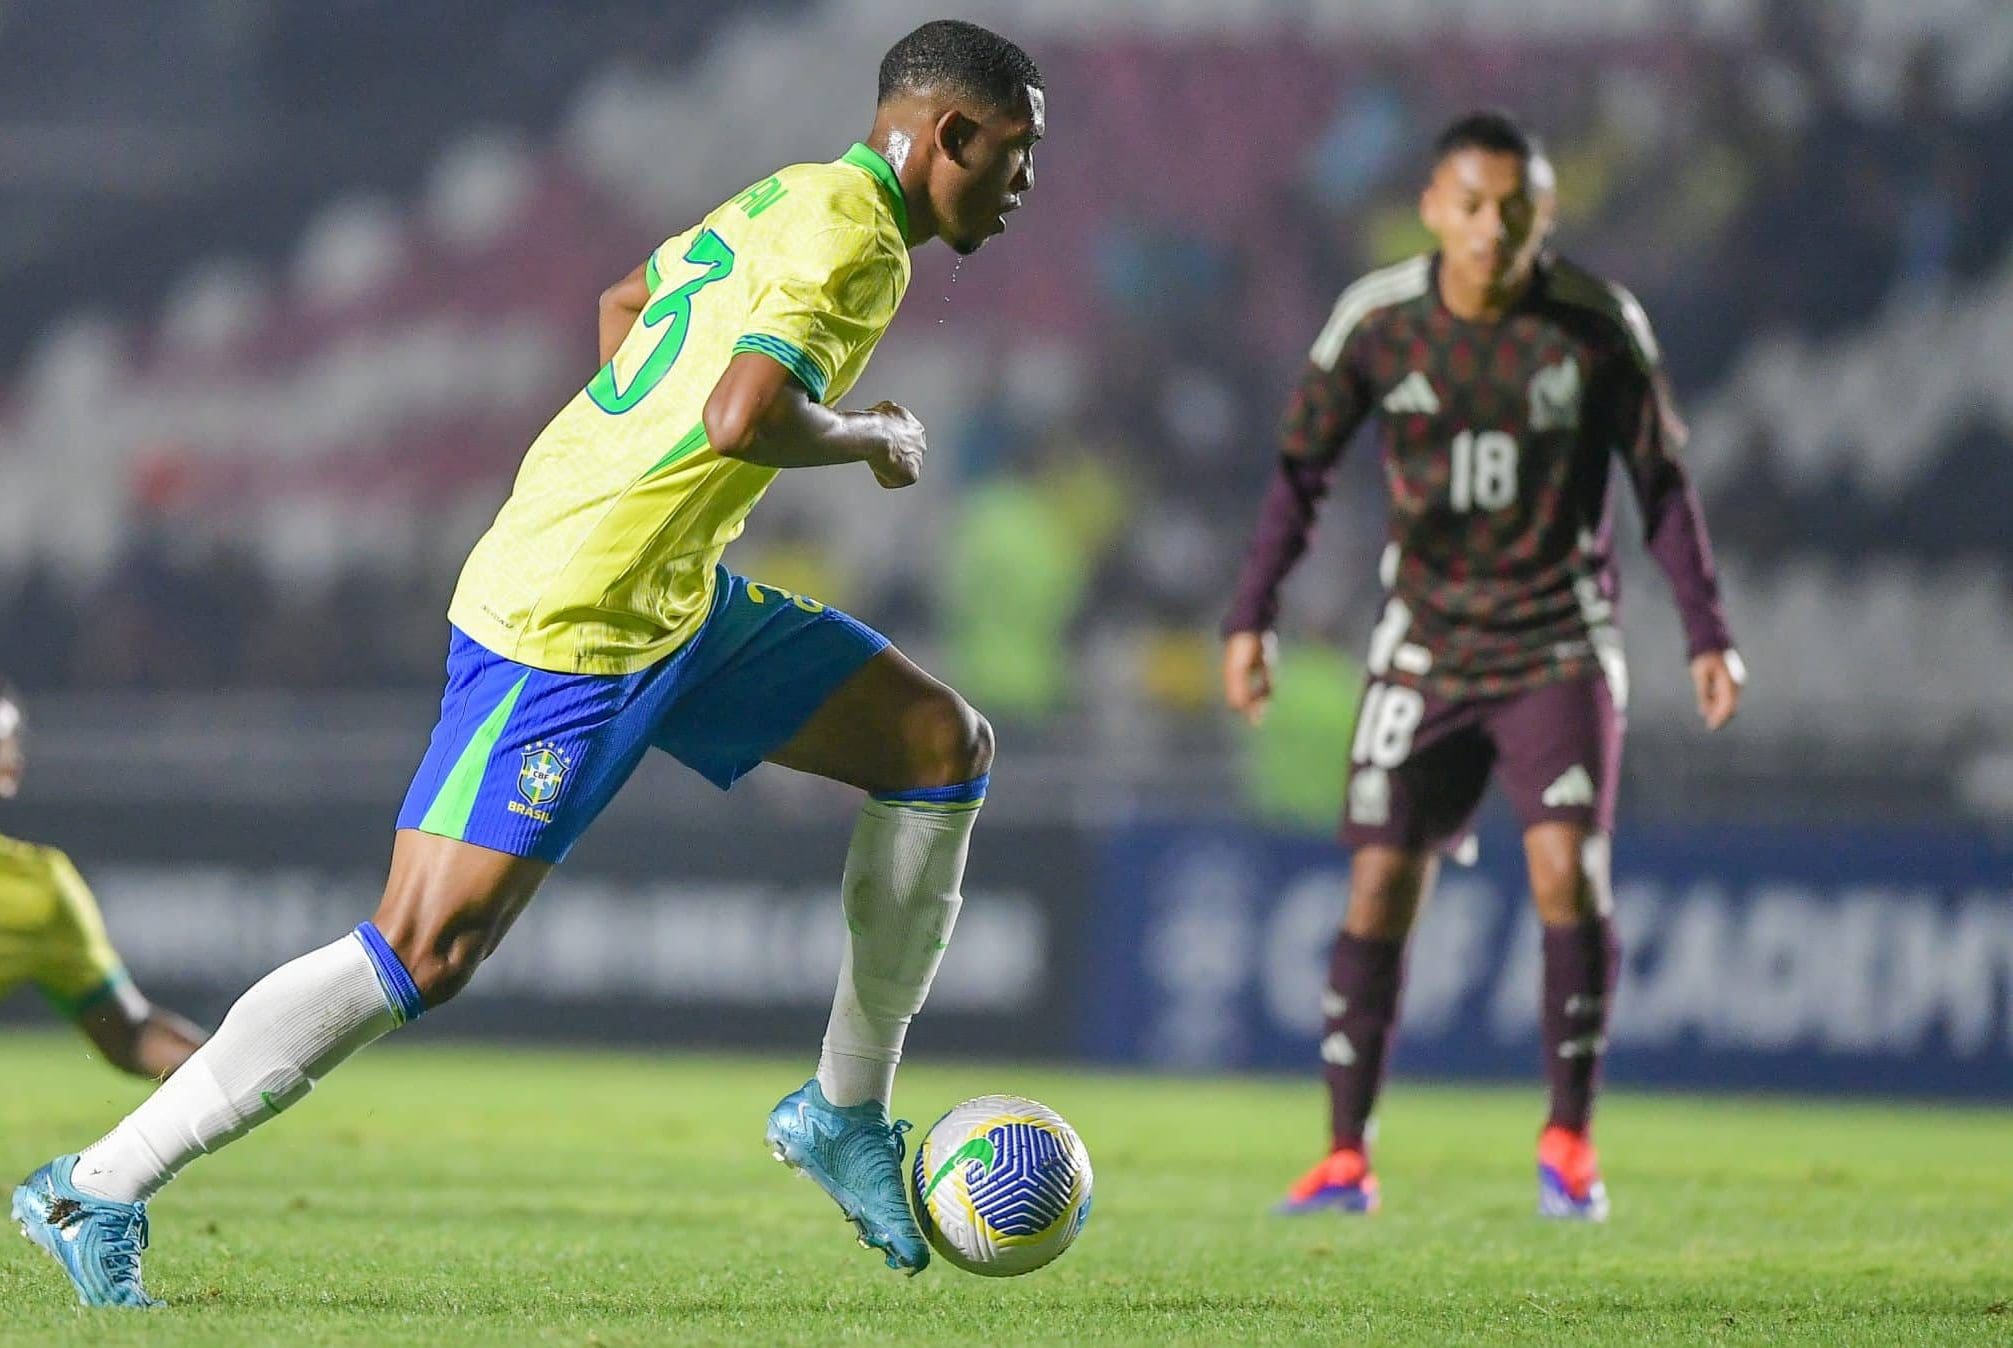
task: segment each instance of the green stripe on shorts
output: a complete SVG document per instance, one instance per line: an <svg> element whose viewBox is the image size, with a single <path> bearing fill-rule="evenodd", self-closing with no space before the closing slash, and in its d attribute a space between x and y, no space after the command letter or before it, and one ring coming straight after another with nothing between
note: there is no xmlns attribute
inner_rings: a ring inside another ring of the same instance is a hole
<svg viewBox="0 0 2013 1348"><path fill-rule="evenodd" d="M485 774L488 761L528 678L528 673L521 677L485 719L462 752L419 825L421 831L459 840L463 839Z"/></svg>

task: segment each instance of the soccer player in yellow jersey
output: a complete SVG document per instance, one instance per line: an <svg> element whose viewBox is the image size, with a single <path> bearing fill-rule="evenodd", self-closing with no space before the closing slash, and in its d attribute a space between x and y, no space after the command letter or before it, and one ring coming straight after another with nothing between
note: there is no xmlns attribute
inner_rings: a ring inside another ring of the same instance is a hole
<svg viewBox="0 0 2013 1348"><path fill-rule="evenodd" d="M179 1067L204 1040L200 1031L177 1015L151 1005L134 985L110 943L91 891L63 851L0 835L0 997L22 982L33 982L51 1002L86 1034L113 1066L135 1075L161 1079ZM19 694L0 678L0 801L17 796L25 770L25 715Z"/></svg>
<svg viewBox="0 0 2013 1348"><path fill-rule="evenodd" d="M724 788L763 760L842 781L867 792L840 884L850 937L816 1074L771 1111L766 1136L776 1156L819 1182L890 1266L914 1274L930 1257L904 1195L902 1131L887 1112L896 1061L951 935L970 832L993 757L989 726L968 704L850 616L726 571L719 559L778 470L862 463L888 489L915 483L926 451L923 426L898 405L838 411L905 293L911 250L935 238L968 255L1001 230L1033 182L1033 147L1044 131L1044 97L1037 68L1014 43L968 22L932 21L903 38L884 57L872 132L834 162L791 166L759 180L660 247L600 298L601 369L530 447L510 497L468 561L449 610L452 634L442 715L398 821L388 882L373 920L254 984L187 1066L99 1143L38 1169L15 1191L15 1219L62 1263L86 1304L152 1305L139 1276L148 1198L188 1163L284 1111L355 1050L456 994L649 747L664 749Z"/></svg>

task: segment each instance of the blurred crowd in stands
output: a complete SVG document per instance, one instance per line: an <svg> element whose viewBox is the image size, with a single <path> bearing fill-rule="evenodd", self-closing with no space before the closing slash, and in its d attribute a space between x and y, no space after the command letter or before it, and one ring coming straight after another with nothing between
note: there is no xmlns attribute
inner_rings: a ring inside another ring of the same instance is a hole
<svg viewBox="0 0 2013 1348"><path fill-rule="evenodd" d="M1875 24L1866 5L1756 1L1738 21L1519 36L1220 23L1198 31L1067 24L1023 36L1050 79L1051 130L1030 204L1005 239L964 264L920 256L908 307L863 391L915 405L931 425L936 487L918 506L824 485L791 484L729 560L847 606L931 656L996 718L1017 726L1202 722L1213 710L1216 624L1271 457L1276 411L1336 293L1359 273L1427 246L1414 206L1438 125L1475 104L1512 108L1544 135L1560 173L1562 251L1630 285L1649 311L1696 434L1694 465L1731 586L1731 615L1778 708L1800 683L1786 661L1833 664L1811 714L1869 726L1910 705L1924 734L1963 734L2009 696L1989 674L2013 656L2013 548L2002 522L2013 481L2013 193L2013 28L1988 5L1943 28ZM771 6L676 44L562 50L517 122L491 85L460 124L440 87L405 133L430 147L403 175L329 177L320 204L283 233L192 253L151 299L121 310L120 262L90 262L98 281L0 373L0 662L29 689L426 686L437 678L453 571L543 420L590 374L593 296L647 248L784 155L837 154L864 127L872 58L912 7L858 2ZM1373 454L1357 453L1342 475L1319 549L1290 593L1288 624L1318 701L1348 700L1354 651L1368 634L1382 503ZM1635 585L1636 658L1676 665L1677 644L1655 576ZM361 38L286 77L340 91L328 61L372 62ZM1681 678L1646 682L1649 720L1686 714ZM1336 727L1289 711L1282 744L1330 744ZM259 185L225 177L204 200L217 212ZM1924 730L1920 678L1944 677ZM1885 627L1868 594L1894 596Z"/></svg>

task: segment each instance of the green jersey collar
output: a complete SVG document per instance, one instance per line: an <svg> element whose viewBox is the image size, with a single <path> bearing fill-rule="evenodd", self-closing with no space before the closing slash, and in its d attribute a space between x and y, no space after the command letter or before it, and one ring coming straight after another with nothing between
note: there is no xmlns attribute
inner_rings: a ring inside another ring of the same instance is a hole
<svg viewBox="0 0 2013 1348"><path fill-rule="evenodd" d="M908 218L906 199L900 183L893 169L884 157L864 143L855 143L842 157L840 162L851 164L864 170L875 179L886 194L894 217L905 244L907 240Z"/></svg>

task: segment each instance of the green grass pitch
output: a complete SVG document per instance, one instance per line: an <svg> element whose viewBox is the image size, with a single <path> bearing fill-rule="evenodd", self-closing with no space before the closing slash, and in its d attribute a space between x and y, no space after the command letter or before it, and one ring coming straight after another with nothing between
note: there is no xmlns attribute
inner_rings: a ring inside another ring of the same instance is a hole
<svg viewBox="0 0 2013 1348"><path fill-rule="evenodd" d="M154 1204L149 1284L173 1306L149 1315L81 1311L53 1262L22 1239L0 1241L0 1344L464 1344L1226 1342L2013 1342L2013 1116L2003 1112L1632 1096L1608 1100L1601 1135L1616 1218L1604 1229L1539 1222L1531 1168L1539 1089L1457 1090L1400 1083L1389 1093L1379 1156L1386 1210L1374 1218L1273 1219L1265 1210L1319 1145L1321 1100L1312 1080L1199 1081L920 1061L905 1069L898 1103L923 1126L960 1097L1002 1089L1043 1098L1079 1126L1097 1166L1097 1208L1082 1240L1054 1266L1016 1281L981 1280L939 1264L912 1282L879 1267L820 1193L770 1160L760 1140L765 1109L803 1077L795 1061L386 1045L367 1054L254 1139L198 1164ZM0 1155L9 1179L93 1137L143 1093L63 1037L10 1033L0 1044Z"/></svg>

